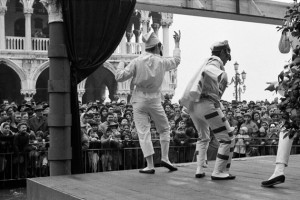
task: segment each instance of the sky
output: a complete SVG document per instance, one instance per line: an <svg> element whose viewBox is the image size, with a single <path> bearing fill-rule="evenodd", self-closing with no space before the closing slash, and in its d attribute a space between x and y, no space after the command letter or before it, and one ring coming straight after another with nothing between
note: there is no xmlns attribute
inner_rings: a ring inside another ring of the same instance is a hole
<svg viewBox="0 0 300 200"><path fill-rule="evenodd" d="M249 101L252 100L267 100L271 101L276 97L281 97L274 92L264 90L269 85L265 82L272 81L276 81L279 73L283 70L283 66L290 60L292 54L281 54L278 49L278 43L282 32L278 32L275 25L262 24L218 19L173 14L173 23L170 27L170 56L174 50L173 31L181 30L182 35L180 44L181 52L181 63L178 68L177 77L177 87L172 102L178 102L188 82L192 76L202 64L204 60L210 56L211 52L210 48L212 44L218 41L228 40L231 50L232 60L227 62L225 66L226 73L227 71L229 82L235 73L233 65L236 61L239 65L239 74L243 71L247 73L245 82L246 90L242 95L241 99ZM230 101L236 98L233 96L234 90L234 83L226 89L222 99ZM283 1L287 3L292 1Z"/></svg>

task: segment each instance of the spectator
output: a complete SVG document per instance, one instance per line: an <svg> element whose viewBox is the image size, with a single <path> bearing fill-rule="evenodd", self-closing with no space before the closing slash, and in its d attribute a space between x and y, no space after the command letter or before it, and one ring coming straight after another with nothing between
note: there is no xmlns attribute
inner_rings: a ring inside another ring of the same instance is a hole
<svg viewBox="0 0 300 200"><path fill-rule="evenodd" d="M123 138L122 145L124 149L124 154L122 154L124 157L124 168L125 170L130 169L132 169L134 164L135 164L135 160L133 160L134 156L134 150L132 148L136 146L132 140L132 139L130 131L127 131L127 130L123 132Z"/></svg>
<svg viewBox="0 0 300 200"><path fill-rule="evenodd" d="M178 146L188 146L189 144L190 137L186 134L186 130L185 125L184 126L182 122L182 125L178 127L178 128L175 135L174 139L174 143Z"/></svg>
<svg viewBox="0 0 300 200"><path fill-rule="evenodd" d="M170 119L172 120L169 120L170 130L171 131L170 134L171 139L173 139L176 133L176 125L174 119Z"/></svg>
<svg viewBox="0 0 300 200"><path fill-rule="evenodd" d="M234 150L233 158L247 157L246 156L246 147L249 143L249 140L250 138L248 134L248 128L246 127L241 127L239 133L235 136L236 142Z"/></svg>
<svg viewBox="0 0 300 200"><path fill-rule="evenodd" d="M88 125L86 125L82 127L81 128L81 140L82 150L87 150L89 147L89 139L87 127L85 127Z"/></svg>
<svg viewBox="0 0 300 200"><path fill-rule="evenodd" d="M230 110L228 110L226 114L227 119L231 127L237 126L238 122L235 118L234 120L233 112Z"/></svg>
<svg viewBox="0 0 300 200"><path fill-rule="evenodd" d="M252 116L250 113L245 113L244 116L245 122L240 126L242 127L246 127L247 129L247 134L248 132L250 136L253 132L258 132L258 127L254 121L253 123Z"/></svg>
<svg viewBox="0 0 300 200"><path fill-rule="evenodd" d="M24 122L28 123L29 117L28 113L24 111L25 112L21 112L21 121Z"/></svg>
<svg viewBox="0 0 300 200"><path fill-rule="evenodd" d="M176 107L174 111L175 113L174 117L175 123L175 124L177 127L179 123L182 119L181 115L181 111L179 107L177 107L177 109Z"/></svg>
<svg viewBox="0 0 300 200"><path fill-rule="evenodd" d="M104 122L100 124L99 129L102 133L105 133L108 127L111 123L115 123L114 121L114 117L113 113L107 113L106 121L104 121Z"/></svg>
<svg viewBox="0 0 300 200"><path fill-rule="evenodd" d="M274 122L279 122L280 120L281 114L279 110L274 109L274 110L270 116L271 117L271 121Z"/></svg>
<svg viewBox="0 0 300 200"><path fill-rule="evenodd" d="M89 120L88 122L91 126L91 127L87 132L87 133L89 137L89 149L93 149L88 151L89 170L89 171L93 172L97 172L98 169L99 157L98 151L94 149L100 149L101 147L101 142L99 137L103 136L102 135L98 130L98 124L97 122L93 120Z"/></svg>
<svg viewBox="0 0 300 200"><path fill-rule="evenodd" d="M127 118L130 124L133 122L133 119L131 111L127 112L126 112L124 116L126 118Z"/></svg>
<svg viewBox="0 0 300 200"><path fill-rule="evenodd" d="M17 126L19 122L20 124L22 117L21 118L21 113L19 112L15 112L14 116L12 117L14 117L11 124L10 125L11 127L10 128L13 132L17 132L18 130Z"/></svg>
<svg viewBox="0 0 300 200"><path fill-rule="evenodd" d="M113 113L114 111L114 107L112 105L108 105L107 107L108 111L108 113Z"/></svg>
<svg viewBox="0 0 300 200"><path fill-rule="evenodd" d="M254 111L252 114L252 117L253 123L254 121L259 129L261 126L261 116L259 112L258 111Z"/></svg>
<svg viewBox="0 0 300 200"><path fill-rule="evenodd" d="M102 109L100 111L101 121L102 123L106 121L107 119L108 113L108 109L106 107L102 107Z"/></svg>
<svg viewBox="0 0 300 200"><path fill-rule="evenodd" d="M27 125L26 123L19 123L18 126L18 133L15 135L14 140L14 149L16 154L15 161L16 167L18 167L18 170L15 170L21 173L17 175L19 176L17 177L26 177L27 175L27 169L25 163L26 159L27 160L29 152L36 150L37 150L37 147L35 146L30 145L29 140L29 134L27 131L28 126Z"/></svg>
<svg viewBox="0 0 300 200"><path fill-rule="evenodd" d="M13 106L9 106L11 105L7 106L6 105L5 111L6 109L7 116L8 116L12 117L14 113L14 111Z"/></svg>
<svg viewBox="0 0 300 200"><path fill-rule="evenodd" d="M42 111L45 109L40 105L38 105L34 110L36 114L36 116L28 120L28 124L30 129L35 132L39 131L43 131L44 133L48 133L48 128L47 117L43 116L42 113Z"/></svg>
<svg viewBox="0 0 300 200"><path fill-rule="evenodd" d="M267 134L267 145L269 146L268 151L268 155L276 155L278 142L279 138L279 129L276 124L277 123L270 123L269 126L269 132Z"/></svg>
<svg viewBox="0 0 300 200"><path fill-rule="evenodd" d="M173 107L171 104L168 103L164 105L165 112L167 116L168 120L173 119L174 118L174 114Z"/></svg>
<svg viewBox="0 0 300 200"><path fill-rule="evenodd" d="M0 111L0 120L3 121L1 120L5 117L7 117L7 115L6 110L2 109Z"/></svg>
<svg viewBox="0 0 300 200"><path fill-rule="evenodd" d="M93 115L93 120L99 124L101 123L101 117L100 113L96 112L92 113Z"/></svg>
<svg viewBox="0 0 300 200"><path fill-rule="evenodd" d="M0 180L4 179L4 178L8 179L12 178L11 175L10 170L12 166L11 164L12 162L12 157L8 154L12 152L13 152L13 145L14 135L12 131L10 131L10 124L7 122L2 122L0 128Z"/></svg>

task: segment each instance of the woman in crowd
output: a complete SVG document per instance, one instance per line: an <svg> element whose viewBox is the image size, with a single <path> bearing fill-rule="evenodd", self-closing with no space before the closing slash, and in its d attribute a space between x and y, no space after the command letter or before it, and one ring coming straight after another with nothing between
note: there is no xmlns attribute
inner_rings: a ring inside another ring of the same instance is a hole
<svg viewBox="0 0 300 200"><path fill-rule="evenodd" d="M102 123L106 121L107 118L108 110L106 107L103 107L100 111L101 121Z"/></svg>
<svg viewBox="0 0 300 200"><path fill-rule="evenodd" d="M241 127L239 132L235 137L236 142L235 145L233 157L234 158L246 157L246 146L249 145L249 140L250 138L248 134L248 128L246 127Z"/></svg>
<svg viewBox="0 0 300 200"><path fill-rule="evenodd" d="M260 128L261 126L261 117L260 112L256 111L255 110L252 114L252 119L255 124L256 122L257 127Z"/></svg>
<svg viewBox="0 0 300 200"><path fill-rule="evenodd" d="M12 178L11 175L11 170L12 156L11 152L13 152L13 146L14 134L10 129L10 124L7 122L2 122L0 128L0 180L5 178L6 179Z"/></svg>

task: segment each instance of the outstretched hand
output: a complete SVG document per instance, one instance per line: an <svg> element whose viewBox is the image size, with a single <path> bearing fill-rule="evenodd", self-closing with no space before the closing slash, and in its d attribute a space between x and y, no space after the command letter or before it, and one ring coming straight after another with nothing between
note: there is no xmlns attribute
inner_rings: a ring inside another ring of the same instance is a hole
<svg viewBox="0 0 300 200"><path fill-rule="evenodd" d="M175 43L179 43L181 38L181 32L179 29L178 34L175 30L174 33L173 37L175 42Z"/></svg>

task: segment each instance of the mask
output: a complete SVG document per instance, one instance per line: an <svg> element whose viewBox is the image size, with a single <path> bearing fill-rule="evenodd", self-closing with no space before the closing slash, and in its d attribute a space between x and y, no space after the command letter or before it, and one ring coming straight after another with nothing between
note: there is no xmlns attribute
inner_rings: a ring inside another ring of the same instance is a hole
<svg viewBox="0 0 300 200"><path fill-rule="evenodd" d="M160 52L160 56L163 56L163 53L161 49Z"/></svg>

